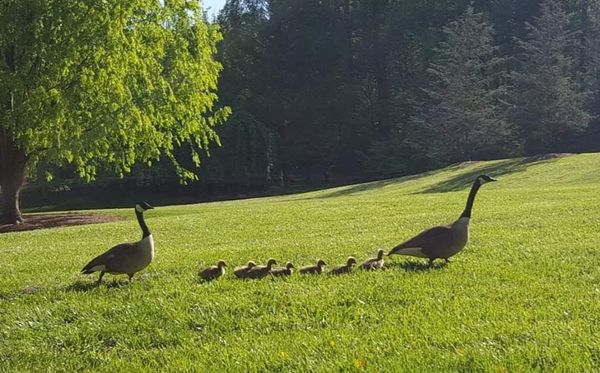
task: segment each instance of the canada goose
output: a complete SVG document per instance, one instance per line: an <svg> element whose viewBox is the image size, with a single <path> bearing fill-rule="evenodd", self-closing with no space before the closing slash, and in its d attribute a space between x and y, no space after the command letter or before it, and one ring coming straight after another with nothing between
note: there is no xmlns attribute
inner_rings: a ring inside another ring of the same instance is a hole
<svg viewBox="0 0 600 373"><path fill-rule="evenodd" d="M153 238L144 220L143 212L154 208L145 202L138 202L135 206L135 211L138 222L142 232L142 239L134 243L124 243L116 245L104 253L91 260L80 272L84 274L89 274L100 271L100 274L97 283L99 285L105 273L116 274L127 274L130 282L134 274L148 266L152 261L154 257L154 243Z"/></svg>
<svg viewBox="0 0 600 373"><path fill-rule="evenodd" d="M356 259L352 256L347 259L347 263L344 265L335 267L328 273L331 275L338 275L348 273L352 270L353 267L356 263Z"/></svg>
<svg viewBox="0 0 600 373"><path fill-rule="evenodd" d="M316 265L312 266L306 266L299 269L299 273L304 274L321 274L323 271L323 267L327 265L326 264L323 260L319 259Z"/></svg>
<svg viewBox="0 0 600 373"><path fill-rule="evenodd" d="M247 278L258 279L264 278L265 276L269 275L270 271L272 270L274 265L277 265L277 261L274 259L269 259L267 263L267 265L264 265L256 266L250 269L247 273Z"/></svg>
<svg viewBox="0 0 600 373"><path fill-rule="evenodd" d="M292 269L295 269L295 267L291 262L287 262L286 266L283 268L270 269L270 274L275 277L285 276L289 276L293 273Z"/></svg>
<svg viewBox="0 0 600 373"><path fill-rule="evenodd" d="M416 236L400 244L392 249L388 255L397 254L428 258L430 266L436 258L440 258L448 262L450 257L454 255L464 248L468 240L469 232L468 226L475 197L480 187L484 184L497 180L487 175L480 175L475 180L470 191L464 211L456 221L450 225L433 227L422 232Z"/></svg>
<svg viewBox="0 0 600 373"><path fill-rule="evenodd" d="M254 261L249 261L246 266L244 266L236 267L233 271L234 275L238 278L244 278L247 276L247 272L251 269L257 265Z"/></svg>
<svg viewBox="0 0 600 373"><path fill-rule="evenodd" d="M384 250L380 249L379 248L377 255L377 257L368 259L361 264L362 269L366 270L370 270L383 268L384 262Z"/></svg>
<svg viewBox="0 0 600 373"><path fill-rule="evenodd" d="M226 262L220 259L216 266L211 266L199 272L199 276L202 280L207 281L213 280L218 278L224 274L225 272Z"/></svg>

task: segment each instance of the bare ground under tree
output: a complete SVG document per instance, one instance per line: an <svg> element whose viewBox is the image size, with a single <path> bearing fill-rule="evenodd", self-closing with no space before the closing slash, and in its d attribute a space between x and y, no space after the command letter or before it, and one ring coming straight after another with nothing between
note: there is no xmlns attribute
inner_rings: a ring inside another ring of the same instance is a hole
<svg viewBox="0 0 600 373"><path fill-rule="evenodd" d="M0 233L2 233L40 229L53 228L69 226L102 223L123 220L125 219L123 217L107 215L103 215L84 213L74 213L33 214L24 214L24 222L20 224L4 224L0 225Z"/></svg>

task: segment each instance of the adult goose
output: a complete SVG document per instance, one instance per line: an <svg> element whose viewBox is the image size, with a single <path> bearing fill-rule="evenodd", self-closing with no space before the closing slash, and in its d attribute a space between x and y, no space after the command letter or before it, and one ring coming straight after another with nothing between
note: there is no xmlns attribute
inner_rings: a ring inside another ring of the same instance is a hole
<svg viewBox="0 0 600 373"><path fill-rule="evenodd" d="M487 175L480 175L475 180L470 191L465 208L459 218L453 223L448 225L433 227L422 232L416 236L398 245L391 250L388 255L398 254L425 258L429 258L429 265L432 265L434 260L438 258L443 259L448 263L451 257L463 249L468 241L469 233L469 222L474 201L477 193L481 186L486 183L495 181L497 180Z"/></svg>
<svg viewBox="0 0 600 373"><path fill-rule="evenodd" d="M122 243L117 245L100 255L91 260L81 271L84 274L90 274L96 272L100 272L97 284L99 285L105 273L116 274L127 274L130 282L135 273L147 267L152 261L154 257L154 243L152 235L145 222L143 212L154 208L145 202L138 202L135 206L135 211L138 222L142 232L142 240L132 243Z"/></svg>
<svg viewBox="0 0 600 373"><path fill-rule="evenodd" d="M300 274L321 274L323 271L324 266L326 266L325 260L319 259L316 265L312 266L306 266L299 269Z"/></svg>
<svg viewBox="0 0 600 373"><path fill-rule="evenodd" d="M379 249L376 257L367 259L361 264L361 268L365 270L370 270L379 269L383 268L384 262L384 250L380 249Z"/></svg>
<svg viewBox="0 0 600 373"><path fill-rule="evenodd" d="M274 259L269 259L266 265L255 266L247 272L247 278L256 279L260 279L266 277L270 273L273 268L274 265L277 265L277 261Z"/></svg>
<svg viewBox="0 0 600 373"><path fill-rule="evenodd" d="M226 262L223 260L219 260L216 266L211 266L199 272L199 277L204 281L210 281L218 278L222 276L225 272Z"/></svg>
<svg viewBox="0 0 600 373"><path fill-rule="evenodd" d="M295 267L291 262L287 262L286 266L282 268L278 268L270 270L270 274L274 277L290 276L293 272L293 269L295 269Z"/></svg>
<svg viewBox="0 0 600 373"><path fill-rule="evenodd" d="M234 275L238 278L246 278L249 270L256 266L256 263L253 261L249 261L246 266L244 266L236 267L233 271Z"/></svg>
<svg viewBox="0 0 600 373"><path fill-rule="evenodd" d="M329 275L339 275L351 272L351 271L353 267L356 263L356 259L354 257L350 256L347 260L347 261L345 265L338 266L333 268L329 273Z"/></svg>

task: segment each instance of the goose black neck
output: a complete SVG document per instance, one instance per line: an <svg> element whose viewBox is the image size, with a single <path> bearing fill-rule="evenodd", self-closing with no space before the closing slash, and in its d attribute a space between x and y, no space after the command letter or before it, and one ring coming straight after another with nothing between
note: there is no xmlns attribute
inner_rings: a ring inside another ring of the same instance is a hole
<svg viewBox="0 0 600 373"><path fill-rule="evenodd" d="M143 212L139 212L136 208L136 215L138 222L143 234L142 239L147 237L151 234L146 224L143 216Z"/></svg>
<svg viewBox="0 0 600 373"><path fill-rule="evenodd" d="M471 217L471 213L475 198L478 191L481 186L481 185L478 179L473 184L469 194L467 202L464 210L460 217L463 218L469 218Z"/></svg>

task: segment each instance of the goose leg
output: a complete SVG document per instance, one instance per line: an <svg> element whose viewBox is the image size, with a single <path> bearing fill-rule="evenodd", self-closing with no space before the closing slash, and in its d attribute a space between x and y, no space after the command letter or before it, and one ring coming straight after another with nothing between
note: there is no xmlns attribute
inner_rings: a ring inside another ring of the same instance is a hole
<svg viewBox="0 0 600 373"><path fill-rule="evenodd" d="M449 258L446 258L444 259L446 264L450 263L450 262Z"/></svg>
<svg viewBox="0 0 600 373"><path fill-rule="evenodd" d="M101 281L105 273L106 272L102 271L101 272L97 281L96 285L99 286L101 283Z"/></svg>
<svg viewBox="0 0 600 373"><path fill-rule="evenodd" d="M429 262L428 263L429 267L433 267L434 261L436 259L432 258L429 258Z"/></svg>
<svg viewBox="0 0 600 373"><path fill-rule="evenodd" d="M130 284L134 275L134 273L128 273L128 278Z"/></svg>

